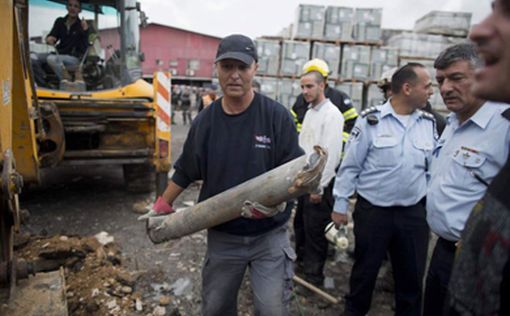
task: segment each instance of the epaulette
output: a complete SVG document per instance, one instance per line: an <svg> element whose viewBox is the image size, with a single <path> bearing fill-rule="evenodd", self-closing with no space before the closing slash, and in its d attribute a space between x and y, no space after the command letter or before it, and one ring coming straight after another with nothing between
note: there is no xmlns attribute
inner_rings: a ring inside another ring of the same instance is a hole
<svg viewBox="0 0 510 316"><path fill-rule="evenodd" d="M435 117L430 113L425 111L419 110L420 113L422 118L428 119L434 122L435 122Z"/></svg>
<svg viewBox="0 0 510 316"><path fill-rule="evenodd" d="M368 115L379 111L379 109L377 107L373 106L364 110L360 113L361 117L366 117Z"/></svg>
<svg viewBox="0 0 510 316"><path fill-rule="evenodd" d="M504 112L503 111L501 115L508 120L510 120L510 108L506 109Z"/></svg>

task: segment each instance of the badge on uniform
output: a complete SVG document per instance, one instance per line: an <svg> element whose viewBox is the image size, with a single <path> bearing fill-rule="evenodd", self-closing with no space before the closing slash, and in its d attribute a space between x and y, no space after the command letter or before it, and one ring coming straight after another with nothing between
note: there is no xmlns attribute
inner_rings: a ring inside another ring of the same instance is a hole
<svg viewBox="0 0 510 316"><path fill-rule="evenodd" d="M358 127L354 127L352 131L351 132L351 137L352 139L356 139L361 133L361 131Z"/></svg>
<svg viewBox="0 0 510 316"><path fill-rule="evenodd" d="M374 115L369 115L368 114L367 119L368 124L374 126L372 125L377 125L379 121L377 117Z"/></svg>

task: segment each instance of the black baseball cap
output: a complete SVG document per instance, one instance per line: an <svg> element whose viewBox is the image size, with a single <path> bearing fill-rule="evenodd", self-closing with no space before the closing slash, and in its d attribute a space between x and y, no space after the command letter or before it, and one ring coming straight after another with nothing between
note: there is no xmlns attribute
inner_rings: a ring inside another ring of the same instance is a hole
<svg viewBox="0 0 510 316"><path fill-rule="evenodd" d="M253 41L249 38L243 35L235 34L223 38L218 47L215 62L227 59L233 59L238 60L248 65L252 65L253 61L258 62L257 51Z"/></svg>

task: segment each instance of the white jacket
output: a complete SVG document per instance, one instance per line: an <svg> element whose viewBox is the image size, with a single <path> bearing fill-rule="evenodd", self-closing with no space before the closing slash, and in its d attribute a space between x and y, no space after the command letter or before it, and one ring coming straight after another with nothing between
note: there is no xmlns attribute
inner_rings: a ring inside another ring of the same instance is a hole
<svg viewBox="0 0 510 316"><path fill-rule="evenodd" d="M321 103L313 107L309 104L309 109L306 113L302 124L302 128L299 137L299 144L307 154L312 153L314 145L318 145L326 149L328 153L328 157L325 168L323 172L320 184L321 191L326 188L331 180L336 174L335 170L340 162L342 147L342 135L344 124L344 117L336 106L327 98Z"/></svg>

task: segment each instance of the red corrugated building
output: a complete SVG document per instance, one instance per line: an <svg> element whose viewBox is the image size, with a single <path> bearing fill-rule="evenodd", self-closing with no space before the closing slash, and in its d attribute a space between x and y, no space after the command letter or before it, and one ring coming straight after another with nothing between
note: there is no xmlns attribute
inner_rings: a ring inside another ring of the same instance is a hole
<svg viewBox="0 0 510 316"><path fill-rule="evenodd" d="M181 79L185 80L210 81L212 76L216 50L221 38L155 23L149 23L147 26L140 29L141 45L141 50L145 56L145 60L142 64L142 70L145 78L152 78L153 72L157 70L168 70L172 72L174 81ZM110 45L115 48L120 47L117 30L112 28L100 30L101 44L109 56L107 47Z"/></svg>

